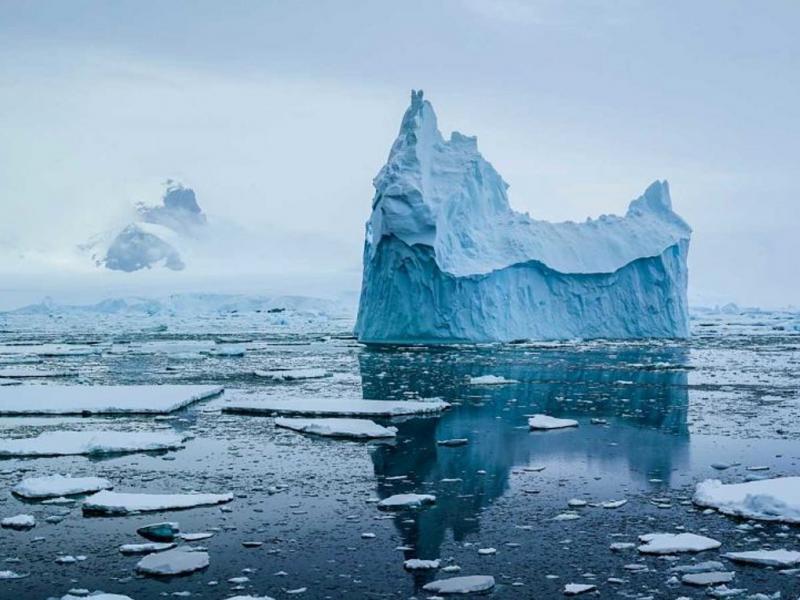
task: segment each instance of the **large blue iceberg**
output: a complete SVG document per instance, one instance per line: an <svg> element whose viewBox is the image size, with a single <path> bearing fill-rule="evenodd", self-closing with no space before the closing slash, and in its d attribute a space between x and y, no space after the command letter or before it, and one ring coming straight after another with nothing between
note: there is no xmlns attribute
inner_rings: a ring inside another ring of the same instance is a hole
<svg viewBox="0 0 800 600"><path fill-rule="evenodd" d="M453 131L448 141L441 136L433 108L420 91L414 92L388 159L374 181L376 191L366 229L361 297L355 330L359 340L368 343L440 343L589 338L681 338L689 336L686 263L691 229L672 209L667 182L656 181L637 199L631 202L625 217L605 216L582 223L538 221L511 209L506 194L507 184L477 150L477 139Z"/></svg>

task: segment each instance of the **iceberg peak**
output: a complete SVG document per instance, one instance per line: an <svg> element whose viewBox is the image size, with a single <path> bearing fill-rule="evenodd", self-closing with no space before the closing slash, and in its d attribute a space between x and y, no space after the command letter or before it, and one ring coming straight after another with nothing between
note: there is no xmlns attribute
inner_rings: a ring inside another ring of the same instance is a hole
<svg viewBox="0 0 800 600"><path fill-rule="evenodd" d="M581 223L548 223L514 211L508 202L506 182L477 149L477 139L454 131L447 141L439 132L435 112L420 90L414 91L386 163L374 180L375 193L366 232L362 294L356 331L362 341L489 341L519 338L626 337L684 337L688 334L687 281L686 258L691 228L673 211L667 182L656 181L631 204L625 216L606 216Z"/></svg>

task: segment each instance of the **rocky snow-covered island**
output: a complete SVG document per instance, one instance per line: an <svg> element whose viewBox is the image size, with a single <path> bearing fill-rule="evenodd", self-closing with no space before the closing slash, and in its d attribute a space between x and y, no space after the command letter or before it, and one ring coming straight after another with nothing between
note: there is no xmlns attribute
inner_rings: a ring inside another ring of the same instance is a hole
<svg viewBox="0 0 800 600"><path fill-rule="evenodd" d="M511 210L506 193L507 184L477 150L477 140L454 131L448 141L439 133L435 112L420 90L414 92L386 164L374 180L376 190L366 231L362 287L356 332L360 341L371 343L506 341L523 338L533 339L687 337L689 333L686 262L691 229L672 209L667 182L657 181L631 203L625 217L605 216L582 223L548 223Z"/></svg>

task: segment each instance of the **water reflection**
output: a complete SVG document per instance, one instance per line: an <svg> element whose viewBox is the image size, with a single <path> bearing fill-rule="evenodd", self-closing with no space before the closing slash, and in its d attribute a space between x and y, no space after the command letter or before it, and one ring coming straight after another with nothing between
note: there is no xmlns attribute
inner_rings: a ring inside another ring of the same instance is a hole
<svg viewBox="0 0 800 600"><path fill-rule="evenodd" d="M662 479L668 486L673 471L688 464L687 371L676 367L687 364L687 352L681 347L642 346L634 347L588 347L573 349L506 347L451 349L431 348L402 350L374 349L364 351L359 358L365 398L442 397L456 406L439 418L416 418L400 423L397 444L377 447L371 453L381 499L399 492L434 492L438 500L435 509L397 515L394 520L406 545L415 548L406 557L436 558L448 533L457 542L480 529L480 512L509 489L512 468L535 464L558 463L565 474L571 469L627 471L627 479L641 484ZM526 415L540 413L580 419L581 427L574 431L537 433L528 431ZM520 383L504 386L470 386L469 376L496 374ZM437 445L437 439L470 438L468 446L448 448ZM610 428L590 425L590 418L608 420Z"/></svg>

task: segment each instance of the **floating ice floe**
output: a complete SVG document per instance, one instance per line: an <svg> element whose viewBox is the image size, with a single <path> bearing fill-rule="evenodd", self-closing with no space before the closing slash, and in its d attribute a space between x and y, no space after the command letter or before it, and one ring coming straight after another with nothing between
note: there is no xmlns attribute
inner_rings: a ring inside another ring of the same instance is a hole
<svg viewBox="0 0 800 600"><path fill-rule="evenodd" d="M542 414L536 414L528 419L529 428L533 430L547 430L565 428L576 427L579 425L577 420L557 418Z"/></svg>
<svg viewBox="0 0 800 600"><path fill-rule="evenodd" d="M28 577L31 574L27 573L22 574L11 570L0 570L0 580L14 580Z"/></svg>
<svg viewBox="0 0 800 600"><path fill-rule="evenodd" d="M700 506L713 508L724 514L766 521L780 521L788 523L800 523L800 477L779 477L770 479L755 480L736 484L724 484L718 480L712 479L703 481L696 486L693 502Z"/></svg>
<svg viewBox="0 0 800 600"><path fill-rule="evenodd" d="M438 413L450 407L450 404L438 399L411 401L368 400L333 398L298 398L290 400L269 398L251 400L243 399L229 401L223 408L223 412L240 414L332 416L381 417L388 417L417 414L427 414Z"/></svg>
<svg viewBox="0 0 800 600"><path fill-rule="evenodd" d="M112 482L107 479L98 477L74 477L55 474L54 475L29 478L23 480L12 488L12 492L16 495L28 499L39 499L60 497L97 492L101 490L114 488Z"/></svg>
<svg viewBox="0 0 800 600"><path fill-rule="evenodd" d="M724 570L725 566L724 564L718 561L705 561L697 563L676 566L671 568L670 572L686 574L691 573L700 573L714 571L720 571Z"/></svg>
<svg viewBox="0 0 800 600"><path fill-rule="evenodd" d="M49 385L0 388L0 415L67 414L166 414L180 409L195 402L220 395L224 388L217 386L195 385L169 385L55 386Z"/></svg>
<svg viewBox="0 0 800 600"><path fill-rule="evenodd" d="M178 522L160 522L141 527L137 529L137 533L143 537L158 542L172 542L179 534L180 530Z"/></svg>
<svg viewBox="0 0 800 600"><path fill-rule="evenodd" d="M764 566L772 566L784 568L793 567L800 564L800 552L782 549L764 550L733 552L729 552L722 555L723 557L736 562Z"/></svg>
<svg viewBox="0 0 800 600"><path fill-rule="evenodd" d="M722 544L720 542L711 538L691 533L653 533L639 536L639 540L644 543L638 547L639 552L650 554L672 554L684 552L699 552L707 550L719 548Z"/></svg>
<svg viewBox="0 0 800 600"><path fill-rule="evenodd" d="M32 438L0 438L0 456L28 456L32 457L110 454L177 449L183 447L183 437L172 432L74 431L54 431L42 433Z"/></svg>
<svg viewBox="0 0 800 600"><path fill-rule="evenodd" d="M267 596L237 595L238 596L232 596L225 599L227 600L275 600L271 597Z"/></svg>
<svg viewBox="0 0 800 600"><path fill-rule="evenodd" d="M96 591L89 594L83 594L79 595L71 593L62 596L60 600L86 600L86 598L93 600L134 600L128 596L119 594L108 593L100 591Z"/></svg>
<svg viewBox="0 0 800 600"><path fill-rule="evenodd" d="M162 494L122 493L106 491L102 491L89 497L83 502L82 509L85 514L96 514L114 516L156 511L177 510L220 504L230 502L233 498L233 494Z"/></svg>
<svg viewBox="0 0 800 600"><path fill-rule="evenodd" d="M581 584L571 583L565 585L564 594L568 596L572 596L581 594L596 590L596 586L592 584Z"/></svg>
<svg viewBox="0 0 800 600"><path fill-rule="evenodd" d="M209 564L209 556L207 552L195 551L186 551L178 549L174 549L163 552L150 554L141 559L136 566L136 570L142 574L154 576L171 576L186 575L207 568Z"/></svg>
<svg viewBox="0 0 800 600"><path fill-rule="evenodd" d="M490 590L496 585L493 576L474 575L472 576L463 576L433 581L423 586L423 590L430 592L441 594L463 594L476 593Z"/></svg>
<svg viewBox="0 0 800 600"><path fill-rule="evenodd" d="M33 528L36 524L34 516L27 514L20 514L15 516L4 518L0 521L0 527L21 530Z"/></svg>
<svg viewBox="0 0 800 600"><path fill-rule="evenodd" d="M436 496L427 494L418 494L408 493L406 494L396 494L381 500L377 505L379 509L388 510L397 510L411 508L417 508L436 503Z"/></svg>
<svg viewBox="0 0 800 600"><path fill-rule="evenodd" d="M176 547L176 543L166 542L153 542L149 543L129 544L120 545L119 550L123 555L149 554L169 550Z"/></svg>
<svg viewBox="0 0 800 600"><path fill-rule="evenodd" d="M50 378L65 377L76 374L65 370L52 370L40 369L32 367L9 367L7 368L0 368L0 378L20 379L29 378Z"/></svg>
<svg viewBox="0 0 800 600"><path fill-rule="evenodd" d="M256 370L252 373L258 377L264 378L278 382L294 381L323 378L330 376L329 372L323 369L312 369L280 370L271 371L263 370Z"/></svg>
<svg viewBox="0 0 800 600"><path fill-rule="evenodd" d="M704 586L717 585L729 583L735 578L735 572L727 571L708 571L706 572L685 574L681 577L681 581L686 584L698 586Z"/></svg>
<svg viewBox="0 0 800 600"><path fill-rule="evenodd" d="M484 375L482 376L474 376L469 378L469 383L472 385L502 385L520 383L516 380L508 379L502 376L490 375Z"/></svg>
<svg viewBox="0 0 800 600"><path fill-rule="evenodd" d="M413 559L409 559L404 561L403 565L406 570L432 570L439 569L441 562L439 559L428 560L415 558Z"/></svg>
<svg viewBox="0 0 800 600"><path fill-rule="evenodd" d="M384 427L370 420L362 419L335 418L319 419L286 418L278 418L274 421L276 426L306 433L329 437L364 439L381 438L391 438L396 436L397 428L393 427Z"/></svg>

